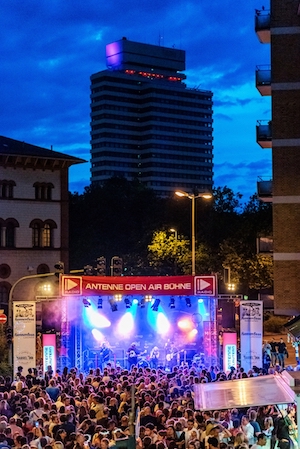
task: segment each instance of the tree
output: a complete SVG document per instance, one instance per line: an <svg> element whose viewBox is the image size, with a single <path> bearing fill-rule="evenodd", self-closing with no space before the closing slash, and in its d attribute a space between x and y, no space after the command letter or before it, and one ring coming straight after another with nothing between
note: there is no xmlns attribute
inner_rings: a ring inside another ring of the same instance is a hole
<svg viewBox="0 0 300 449"><path fill-rule="evenodd" d="M186 266L190 256L190 252L189 248L190 242L183 238L175 238L173 234L169 234L165 231L156 231L153 235L152 242L148 245L149 259L150 265L158 275L174 275L186 273L187 268Z"/></svg>

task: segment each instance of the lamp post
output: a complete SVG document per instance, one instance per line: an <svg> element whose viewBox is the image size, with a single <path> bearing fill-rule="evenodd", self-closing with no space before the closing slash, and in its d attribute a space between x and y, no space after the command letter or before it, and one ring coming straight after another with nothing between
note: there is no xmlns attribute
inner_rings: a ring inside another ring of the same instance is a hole
<svg viewBox="0 0 300 449"><path fill-rule="evenodd" d="M175 234L174 235L175 240L179 239L178 238L178 233L177 229L173 228L170 228L169 231Z"/></svg>
<svg viewBox="0 0 300 449"><path fill-rule="evenodd" d="M195 200L198 198L210 199L212 198L212 194L208 193L209 192L196 194L192 193L189 193L179 190L175 192L175 194L180 197L185 197L189 198L192 202L191 219L191 226L192 230L191 235L191 240L192 246L191 244L192 262L192 276L195 276L195 255L196 251L195 242Z"/></svg>

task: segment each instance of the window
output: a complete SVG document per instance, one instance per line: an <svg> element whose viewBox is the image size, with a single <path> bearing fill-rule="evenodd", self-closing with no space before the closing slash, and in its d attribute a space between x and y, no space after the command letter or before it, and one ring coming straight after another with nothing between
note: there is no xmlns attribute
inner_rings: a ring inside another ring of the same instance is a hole
<svg viewBox="0 0 300 449"><path fill-rule="evenodd" d="M0 264L0 278L5 279L9 277L11 273L11 269L9 265L4 263L5 264Z"/></svg>
<svg viewBox="0 0 300 449"><path fill-rule="evenodd" d="M41 240L42 222L40 221L35 221L32 225L32 246L35 247L41 247Z"/></svg>
<svg viewBox="0 0 300 449"><path fill-rule="evenodd" d="M33 186L35 189L35 199L39 200L48 201L52 200L52 190L54 187L55 186L51 183L43 183L37 182L33 184Z"/></svg>
<svg viewBox="0 0 300 449"><path fill-rule="evenodd" d="M10 180L11 181L4 180L0 180L0 197L3 198L13 198L13 188L16 184L14 181Z"/></svg>
<svg viewBox="0 0 300 449"><path fill-rule="evenodd" d="M32 227L32 246L36 248L49 248L53 247L54 242L53 241L53 230L57 228L56 223L52 220L47 220L44 222L38 219L34 219L30 224L31 229Z"/></svg>
<svg viewBox="0 0 300 449"><path fill-rule="evenodd" d="M51 229L49 224L45 224L43 230L43 247L51 247Z"/></svg>
<svg viewBox="0 0 300 449"><path fill-rule="evenodd" d="M9 218L5 220L4 220L0 218L0 247L6 247L11 248L15 247L16 242L14 241L16 240L15 229L17 227L19 227L19 223L13 218Z"/></svg>
<svg viewBox="0 0 300 449"><path fill-rule="evenodd" d="M46 264L40 264L37 268L37 274L43 274L50 273L50 269L48 265Z"/></svg>

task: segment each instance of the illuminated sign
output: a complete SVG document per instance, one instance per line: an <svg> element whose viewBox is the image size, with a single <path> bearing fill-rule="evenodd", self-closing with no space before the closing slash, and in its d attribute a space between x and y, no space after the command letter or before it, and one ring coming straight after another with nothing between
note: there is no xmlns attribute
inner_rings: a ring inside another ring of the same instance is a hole
<svg viewBox="0 0 300 449"><path fill-rule="evenodd" d="M215 296L216 292L216 283L215 276L167 276L161 277L155 276L151 277L123 276L111 277L103 276L75 276L61 275L61 292L62 296L79 296L83 295L90 296L102 294L148 294L171 295L192 295Z"/></svg>

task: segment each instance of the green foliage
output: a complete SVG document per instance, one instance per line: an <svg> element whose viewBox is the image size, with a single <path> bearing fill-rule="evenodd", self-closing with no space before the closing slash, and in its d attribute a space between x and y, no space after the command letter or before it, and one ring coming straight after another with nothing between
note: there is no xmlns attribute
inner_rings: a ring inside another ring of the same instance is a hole
<svg viewBox="0 0 300 449"><path fill-rule="evenodd" d="M187 268L187 263L190 267L190 260L189 241L180 237L176 239L174 234L169 234L165 231L155 231L152 240L148 246L150 266L152 266L157 273L161 275L168 274L184 274Z"/></svg>
<svg viewBox="0 0 300 449"><path fill-rule="evenodd" d="M221 259L223 260L223 266L230 267L231 282L239 286L242 293L247 293L249 289L259 290L269 288L271 288L273 284L273 260L271 256L267 255L252 253L249 249L245 248L245 242L238 240L228 240L221 243L220 248Z"/></svg>
<svg viewBox="0 0 300 449"><path fill-rule="evenodd" d="M264 332L281 334L282 333L286 333L286 330L283 325L287 323L287 317L273 315L269 317L264 321Z"/></svg>
<svg viewBox="0 0 300 449"><path fill-rule="evenodd" d="M159 274L163 275L191 273L191 256L189 239L191 235L191 200L187 198L180 198L174 195L167 198L161 198L137 180L129 181L123 178L112 178L100 186L86 187L83 195L75 194L70 196L70 269L79 269L88 264L93 265L98 257L105 256L108 267L112 257L116 255L122 257L126 275L146 275ZM213 189L213 201L207 201L199 197L195 203L196 253L196 274L218 273L221 280L224 266L231 268L231 282L237 284L240 293L248 294L250 290L259 290L272 287L273 265L271 257L256 253L256 238L261 235L272 235L272 205L260 202L255 194L248 203L242 205L242 195L226 187ZM180 239L176 240L167 230L176 227Z"/></svg>

